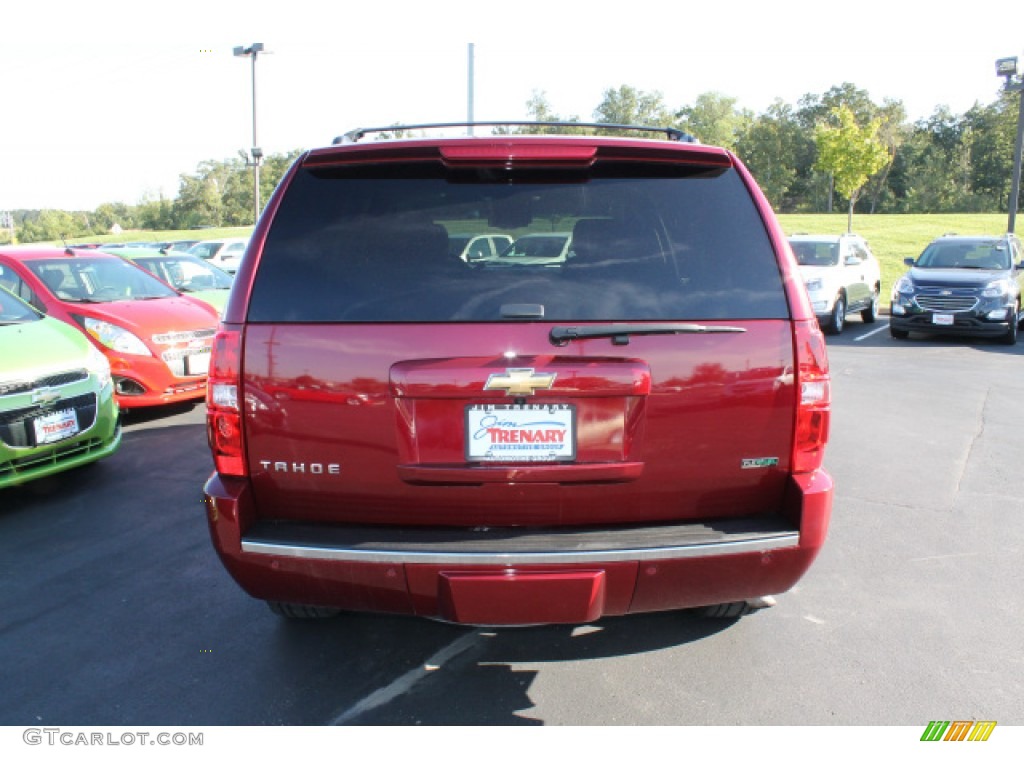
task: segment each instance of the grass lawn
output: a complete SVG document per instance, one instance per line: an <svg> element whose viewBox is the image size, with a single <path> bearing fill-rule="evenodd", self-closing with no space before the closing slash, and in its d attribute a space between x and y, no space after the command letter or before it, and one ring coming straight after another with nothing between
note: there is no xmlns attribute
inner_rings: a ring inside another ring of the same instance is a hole
<svg viewBox="0 0 1024 768"><path fill-rule="evenodd" d="M230 227L161 231L139 230L127 230L117 235L100 235L69 238L67 242L71 245L78 243L100 243L105 244L135 242L160 242L180 240L204 240L231 237L246 237L250 235L253 229L252 225L244 227ZM49 243L54 246L63 247L62 243Z"/></svg>
<svg viewBox="0 0 1024 768"><path fill-rule="evenodd" d="M1007 231L1007 214L854 214L853 231L866 239L881 265L882 283L882 305L887 306L891 286L908 268L903 263L904 258L917 257L931 240L944 234L1001 234ZM847 216L845 212L830 214L780 214L778 218L787 235L800 233L815 234L841 234L847 230Z"/></svg>

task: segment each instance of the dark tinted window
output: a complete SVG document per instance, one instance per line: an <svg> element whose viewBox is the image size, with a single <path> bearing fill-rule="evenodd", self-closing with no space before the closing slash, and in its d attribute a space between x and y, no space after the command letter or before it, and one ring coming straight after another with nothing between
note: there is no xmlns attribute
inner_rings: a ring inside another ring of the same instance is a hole
<svg viewBox="0 0 1024 768"><path fill-rule="evenodd" d="M839 247L838 243L826 241L791 240L790 244L799 265L804 266L836 266L839 262Z"/></svg>
<svg viewBox="0 0 1024 768"><path fill-rule="evenodd" d="M950 241L937 241L930 244L919 258L916 266L927 268L950 268L1008 270L1012 265L1012 259L1007 242L1000 240L954 240Z"/></svg>
<svg viewBox="0 0 1024 768"><path fill-rule="evenodd" d="M441 165L418 164L370 169L364 166L299 171L287 190L268 235L254 283L247 319L257 322L501 321L515 316L509 306L541 306L545 320L652 320L787 317L788 312L777 264L765 230L745 186L732 169L630 164L599 164L585 174L534 170L522 177L506 171L461 170L447 174ZM452 255L466 235L497 234L528 245L481 261L466 262Z"/></svg>

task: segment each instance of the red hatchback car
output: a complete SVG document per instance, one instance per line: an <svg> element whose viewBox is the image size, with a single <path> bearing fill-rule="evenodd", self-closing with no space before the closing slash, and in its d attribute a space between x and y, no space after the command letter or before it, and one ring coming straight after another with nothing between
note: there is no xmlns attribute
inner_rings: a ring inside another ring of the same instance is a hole
<svg viewBox="0 0 1024 768"><path fill-rule="evenodd" d="M0 284L44 313L80 328L109 359L118 404L121 409L155 406L204 398L210 351L218 320L216 312L206 304L183 296L146 271L114 255L97 251L35 247L0 247Z"/></svg>
<svg viewBox="0 0 1024 768"><path fill-rule="evenodd" d="M213 543L229 572L245 590L288 618L313 618L348 610L406 613L476 626L590 622L608 615L695 608L721 618L741 615L797 583L826 540L833 483L821 466L830 422L830 380L823 339L787 241L761 191L737 157L667 129L669 140L601 135L500 135L363 142L363 130L300 156L280 185L258 225L215 341L208 394L208 429L216 470L204 489ZM462 261L450 255L449 239L492 232L511 235L571 232L571 248L559 259Z"/></svg>

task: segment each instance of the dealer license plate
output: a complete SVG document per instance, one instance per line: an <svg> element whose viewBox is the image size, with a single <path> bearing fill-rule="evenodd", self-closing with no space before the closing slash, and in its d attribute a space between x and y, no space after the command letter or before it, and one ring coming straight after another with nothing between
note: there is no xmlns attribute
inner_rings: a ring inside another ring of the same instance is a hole
<svg viewBox="0 0 1024 768"><path fill-rule="evenodd" d="M210 358L210 353L209 351L196 354L192 354L186 357L185 370L185 375L200 375L208 373Z"/></svg>
<svg viewBox="0 0 1024 768"><path fill-rule="evenodd" d="M532 404L522 405L500 404L468 405L465 412L465 439L467 460L479 462L553 462L574 460L576 452L576 406L565 404Z"/></svg>
<svg viewBox="0 0 1024 768"><path fill-rule="evenodd" d="M68 409L37 417L33 422L35 436L37 445L52 443L74 435L79 432L79 425L75 409Z"/></svg>
<svg viewBox="0 0 1024 768"><path fill-rule="evenodd" d="M954 316L951 314L934 314L932 318L933 324L937 325L950 326L954 325Z"/></svg>

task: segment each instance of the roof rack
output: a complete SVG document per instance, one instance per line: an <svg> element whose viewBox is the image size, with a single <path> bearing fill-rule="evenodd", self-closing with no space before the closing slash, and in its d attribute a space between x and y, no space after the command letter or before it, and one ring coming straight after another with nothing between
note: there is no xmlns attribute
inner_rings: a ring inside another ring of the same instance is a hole
<svg viewBox="0 0 1024 768"><path fill-rule="evenodd" d="M433 123L402 125L398 124L380 127L355 129L335 138L331 144L335 145L356 143L370 133L460 127L510 127L514 126L537 127L565 127L641 131L645 132L664 133L669 140L687 143L700 143L698 139L689 133L675 128L607 123L589 123L566 121L485 121L483 122L465 122Z"/></svg>

